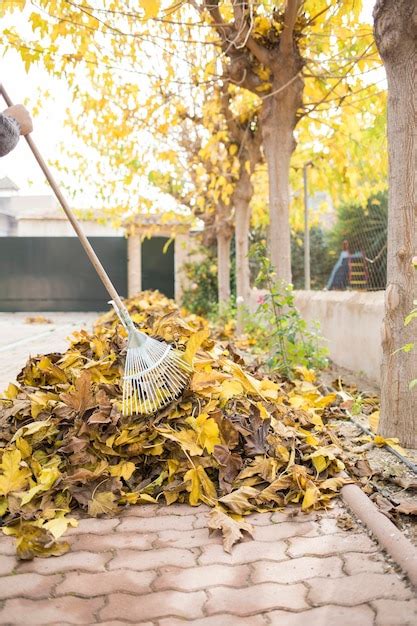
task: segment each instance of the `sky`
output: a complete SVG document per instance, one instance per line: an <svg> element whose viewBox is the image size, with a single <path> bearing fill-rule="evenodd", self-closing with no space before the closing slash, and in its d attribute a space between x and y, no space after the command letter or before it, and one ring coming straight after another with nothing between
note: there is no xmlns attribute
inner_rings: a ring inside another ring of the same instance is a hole
<svg viewBox="0 0 417 626"><path fill-rule="evenodd" d="M71 145L73 138L69 129L65 127L65 111L71 104L71 96L64 80L50 77L45 70L33 65L27 73L18 54L12 50L3 55L0 44L0 78L14 103L25 103L31 112L38 96L38 90L47 90L52 96L48 99L47 104L41 111L33 113L34 129L32 136L45 159L65 158L59 144ZM50 194L50 190L25 141L21 140L15 150L0 160L0 177L7 176L17 184L22 194ZM89 190L79 190L77 198L78 208L94 205L94 199ZM2 20L2 26L16 24L22 25L23 14L16 12ZM374 0L365 0L362 15L363 21L371 22ZM385 74L382 68L372 75L371 80L378 80ZM69 187L75 186L75 180L71 182L71 177L66 177L65 181ZM57 173L58 182L61 174Z"/></svg>

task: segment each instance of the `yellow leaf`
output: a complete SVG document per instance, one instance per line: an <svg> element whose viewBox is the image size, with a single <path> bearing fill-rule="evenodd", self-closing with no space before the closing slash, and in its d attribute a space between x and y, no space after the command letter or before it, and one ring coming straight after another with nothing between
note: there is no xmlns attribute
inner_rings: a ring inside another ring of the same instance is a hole
<svg viewBox="0 0 417 626"><path fill-rule="evenodd" d="M21 498L21 507L28 503L39 493L48 491L61 476L60 472L58 468L59 460L57 457L56 459L52 459L50 463L42 468L37 478L37 483L27 491L17 493Z"/></svg>
<svg viewBox="0 0 417 626"><path fill-rule="evenodd" d="M26 467L20 468L21 457L21 452L16 449L10 451L6 450L3 454L2 460L0 466L2 471L2 475L0 475L0 495L6 495L12 492L20 490L25 486L31 473L30 469Z"/></svg>
<svg viewBox="0 0 417 626"><path fill-rule="evenodd" d="M19 389L15 384L11 383L10 383L7 388L3 393L2 395L6 398L12 400L16 398L18 394L19 390Z"/></svg>
<svg viewBox="0 0 417 626"><path fill-rule="evenodd" d="M23 459L25 459L31 456L32 452L32 446L22 437L17 436L16 439L15 444L17 449L21 452L22 458Z"/></svg>
<svg viewBox="0 0 417 626"><path fill-rule="evenodd" d="M5 496L1 496L0 499L0 517L3 516L6 512L8 508L8 502L6 497Z"/></svg>
<svg viewBox="0 0 417 626"><path fill-rule="evenodd" d="M88 513L93 517L98 517L102 515L106 515L113 516L117 510L116 497L114 493L110 492L100 492L102 493L95 494L92 499L88 503Z"/></svg>
<svg viewBox="0 0 417 626"><path fill-rule="evenodd" d="M309 480L309 485L305 491L302 503L302 510L306 510L310 508L319 501L320 496L320 492L318 488Z"/></svg>
<svg viewBox="0 0 417 626"><path fill-rule="evenodd" d="M200 500L201 496L201 486L199 476L197 469L194 468L187 471L184 476L184 481L189 481L190 485L187 485L187 489L189 492L189 504L192 506L197 506Z"/></svg>
<svg viewBox="0 0 417 626"><path fill-rule="evenodd" d="M23 426L16 431L10 442L14 442L18 438L24 436L28 437L36 433L42 429L47 427L51 425L50 420L38 420L40 421L35 421Z"/></svg>
<svg viewBox="0 0 417 626"><path fill-rule="evenodd" d="M50 380L52 383L61 382L67 382L67 377L64 371L59 367L53 364L47 356L43 356L40 360L38 364L39 370L45 372L50 375Z"/></svg>
<svg viewBox="0 0 417 626"><path fill-rule="evenodd" d="M389 446L394 449L400 453L404 455L406 455L406 451L399 445L399 441L398 438L385 438L379 435L375 435L374 439L373 440L374 444L378 447Z"/></svg>
<svg viewBox="0 0 417 626"><path fill-rule="evenodd" d="M140 4L144 10L145 14L145 18L149 19L151 18L155 18L158 14L160 7L161 4L161 0L140 0Z"/></svg>
<svg viewBox="0 0 417 626"><path fill-rule="evenodd" d="M368 418L369 424L372 431L375 432L377 431L379 422L380 412L378 409L368 416Z"/></svg>
<svg viewBox="0 0 417 626"><path fill-rule="evenodd" d="M176 442L184 449L192 455L190 456L198 456L203 453L203 449L198 445L197 440L197 436L195 432L191 430L176 431L167 427L161 427L157 430L162 436L166 438Z"/></svg>
<svg viewBox="0 0 417 626"><path fill-rule="evenodd" d="M314 383L316 380L316 375L314 371L303 366L300 366L296 368L296 370L301 376L303 380Z"/></svg>
<svg viewBox="0 0 417 626"><path fill-rule="evenodd" d="M221 386L220 395L219 394L220 399L226 401L233 397L238 395L242 395L244 390L242 384L237 380L226 380L222 382Z"/></svg>
<svg viewBox="0 0 417 626"><path fill-rule="evenodd" d="M59 399L57 394L47 392L43 392L39 390L30 395L31 405L31 414L33 419L37 419L38 416L43 410L47 408L49 402Z"/></svg>
<svg viewBox="0 0 417 626"><path fill-rule="evenodd" d="M197 443L207 450L211 454L213 451L215 445L219 445L221 442L219 435L219 429L217 424L213 418L209 418L207 413L202 413L196 418L190 417L185 420L193 429L197 434Z"/></svg>
<svg viewBox="0 0 417 626"><path fill-rule="evenodd" d="M261 419L265 420L270 418L271 417L269 412L266 409L262 402L257 402L256 405L259 410L260 415Z"/></svg>
<svg viewBox="0 0 417 626"><path fill-rule="evenodd" d="M225 374L215 371L206 372L195 372L192 377L190 386L192 390L198 393L208 389L215 386L219 383L223 381L228 378Z"/></svg>
<svg viewBox="0 0 417 626"><path fill-rule="evenodd" d="M110 467L110 474L118 478L122 478L126 480L129 480L135 470L135 463L127 461L123 461L115 465Z"/></svg>
<svg viewBox="0 0 417 626"><path fill-rule="evenodd" d="M200 501L213 504L212 500L217 498L216 490L211 480L210 480L203 467L199 466L197 468L193 468L187 471L184 476L184 481L187 482L187 491L189 491L189 504L196 507Z"/></svg>
<svg viewBox="0 0 417 626"><path fill-rule="evenodd" d="M231 368L234 375L242 384L244 388L248 393L257 395L265 399L277 400L278 394L278 390L279 388L277 384L267 379L264 379L260 381L255 378L246 372L244 372L240 366L234 363Z"/></svg>
<svg viewBox="0 0 417 626"><path fill-rule="evenodd" d="M187 343L186 349L183 356L184 360L191 365L193 361L195 355L198 350L204 342L209 336L209 329L204 329L197 332L192 335L191 336Z"/></svg>
<svg viewBox="0 0 417 626"><path fill-rule="evenodd" d="M327 466L327 462L325 457L321 455L312 458L312 461L315 468L318 473L320 473L325 470Z"/></svg>
<svg viewBox="0 0 417 626"><path fill-rule="evenodd" d="M57 517L43 524L43 527L49 530L55 539L60 538L66 531L69 525L73 527L78 526L78 521L74 518L67 518L63 516L61 517Z"/></svg>

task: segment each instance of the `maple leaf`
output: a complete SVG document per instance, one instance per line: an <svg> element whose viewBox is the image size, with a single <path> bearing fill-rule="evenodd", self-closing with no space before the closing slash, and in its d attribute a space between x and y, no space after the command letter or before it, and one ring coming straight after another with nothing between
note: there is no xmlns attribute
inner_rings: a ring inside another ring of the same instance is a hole
<svg viewBox="0 0 417 626"><path fill-rule="evenodd" d="M60 515L60 516L48 521L43 524L43 528L46 528L52 535L56 539L60 538L67 530L68 526L77 527L79 522L74 518L66 518L64 513Z"/></svg>
<svg viewBox="0 0 417 626"><path fill-rule="evenodd" d="M216 445L214 448L213 455L220 465L219 474L219 485L223 492L229 493L232 489L232 484L241 469L243 462L241 456L236 453L232 453L226 445Z"/></svg>
<svg viewBox="0 0 417 626"><path fill-rule="evenodd" d="M22 489L27 483L28 478L31 476L31 470L27 467L20 467L21 458L21 452L17 449L13 449L4 451L0 466L2 473L0 476L0 495L5 495Z"/></svg>
<svg viewBox="0 0 417 626"><path fill-rule="evenodd" d="M188 482L187 489L190 493L189 498L189 503L193 506L197 506L200 501L210 504L217 498L216 490L213 483L209 478L202 466L198 466L189 470L184 475L184 480Z"/></svg>
<svg viewBox="0 0 417 626"><path fill-rule="evenodd" d="M94 495L92 499L88 503L88 513L93 517L98 517L104 515L114 515L118 508L117 506L115 494L109 491L105 492L101 492Z"/></svg>
<svg viewBox="0 0 417 626"><path fill-rule="evenodd" d="M219 499L220 502L234 513L239 515L246 514L256 508L256 505L249 502L252 499L256 499L259 494L258 490L251 487L244 486L239 488L231 493L224 496Z"/></svg>
<svg viewBox="0 0 417 626"><path fill-rule="evenodd" d="M219 436L219 429L217 424L214 419L209 417L207 413L204 412L199 414L196 418L190 417L185 420L193 429L197 434L197 443L207 450L211 455L216 445L221 443Z"/></svg>
<svg viewBox="0 0 417 626"><path fill-rule="evenodd" d="M195 355L198 350L205 341L206 341L210 334L208 329L204 329L192 334L187 343L186 349L183 355L183 358L187 363L192 364Z"/></svg>
<svg viewBox="0 0 417 626"><path fill-rule="evenodd" d="M83 371L80 377L75 380L75 391L64 393L60 395L61 400L70 407L81 417L82 417L87 410L92 408L97 405L92 391L91 382L91 374L87 371Z"/></svg>
<svg viewBox="0 0 417 626"><path fill-rule="evenodd" d="M132 475L136 468L135 464L129 461L123 461L115 465L110 467L110 474L118 478L122 478L126 481L130 479Z"/></svg>
<svg viewBox="0 0 417 626"><path fill-rule="evenodd" d="M230 553L232 546L242 538L244 533L246 533L253 537L253 529L252 525L238 518L233 518L222 511L220 508L216 507L210 512L209 516L208 527L214 530L221 530L223 537L223 544L226 552Z"/></svg>
<svg viewBox="0 0 417 626"><path fill-rule="evenodd" d="M16 549L17 557L22 560L31 560L36 556L40 557L59 556L65 553L69 550L69 544L66 542L56 542L51 540L51 533L46 529L41 527L38 522L33 522L21 521L18 523L4 528L3 532L7 535L16 537Z"/></svg>
<svg viewBox="0 0 417 626"><path fill-rule="evenodd" d="M302 510L306 510L310 508L314 507L315 504L319 502L320 498L320 490L312 481L308 481L306 489L304 495L302 503Z"/></svg>
<svg viewBox="0 0 417 626"><path fill-rule="evenodd" d="M237 395L242 395L244 390L242 384L237 380L225 380L221 385L220 394L219 398L226 401Z"/></svg>

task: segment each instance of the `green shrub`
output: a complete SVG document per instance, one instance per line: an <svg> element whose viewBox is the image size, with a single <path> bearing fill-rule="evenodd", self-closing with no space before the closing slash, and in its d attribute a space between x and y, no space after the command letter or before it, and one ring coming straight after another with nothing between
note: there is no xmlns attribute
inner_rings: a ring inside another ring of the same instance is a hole
<svg viewBox="0 0 417 626"><path fill-rule="evenodd" d="M257 340L256 349L269 355L267 362L268 367L286 377L290 379L297 367L305 367L315 369L321 369L327 366L328 362L326 356L327 350L320 345L321 339L317 329L310 330L295 305L295 300L292 286L281 281L277 281L270 261L265 255L265 247L258 243L252 250L252 255L256 257L259 268L256 284L266 286L266 294L262 296L255 314L248 317L245 328L245 332Z"/></svg>

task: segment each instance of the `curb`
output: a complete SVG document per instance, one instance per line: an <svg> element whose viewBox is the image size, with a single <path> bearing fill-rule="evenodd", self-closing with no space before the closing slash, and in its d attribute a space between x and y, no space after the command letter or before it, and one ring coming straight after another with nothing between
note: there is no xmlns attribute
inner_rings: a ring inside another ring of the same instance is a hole
<svg viewBox="0 0 417 626"><path fill-rule="evenodd" d="M417 549L389 519L379 511L372 501L368 497L356 484L348 484L343 487L341 491L342 498L357 518L370 530L381 546L407 575L413 586L417 587Z"/></svg>

